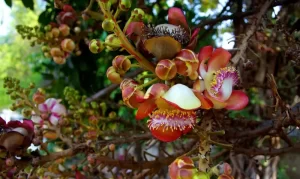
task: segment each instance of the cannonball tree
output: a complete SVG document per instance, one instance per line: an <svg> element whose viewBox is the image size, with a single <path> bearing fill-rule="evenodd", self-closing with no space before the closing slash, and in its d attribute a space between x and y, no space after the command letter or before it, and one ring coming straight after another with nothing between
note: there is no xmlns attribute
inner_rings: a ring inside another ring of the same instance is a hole
<svg viewBox="0 0 300 179"><path fill-rule="evenodd" d="M22 37L41 49L45 59L44 64L34 64L36 70L44 74L44 79L51 82L47 85L30 84L22 86L20 80L10 76L4 79L4 87L12 100L11 110L19 111L24 119L20 121L6 121L0 117L1 132L0 137L0 178L156 178L189 179L275 178L278 174L280 155L298 150L300 145L297 132L300 123L299 114L299 38L299 14L297 10L298 1L234 1L174 1L89 0L91 1L54 0L46 2L47 8L39 17L40 26L31 27L21 23L16 28ZM221 48L218 44L224 34L220 29L225 20L233 20L226 30L234 34L234 46L230 49ZM217 14L209 17L202 13L210 11ZM24 5L28 7L28 1L23 0ZM12 1L5 1L10 6ZM275 7L280 9L275 12Z"/></svg>

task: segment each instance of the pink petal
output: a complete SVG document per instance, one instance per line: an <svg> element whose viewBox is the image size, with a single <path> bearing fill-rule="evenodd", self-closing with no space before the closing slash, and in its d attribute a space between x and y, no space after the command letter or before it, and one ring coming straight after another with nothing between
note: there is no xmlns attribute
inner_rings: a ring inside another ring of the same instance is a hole
<svg viewBox="0 0 300 179"><path fill-rule="evenodd" d="M11 131L18 132L20 134L22 134L23 136L27 136L30 134L28 132L25 128L19 127L15 128Z"/></svg>
<svg viewBox="0 0 300 179"><path fill-rule="evenodd" d="M136 118L138 120L144 119L144 118L148 117L149 114L156 108L157 108L157 105L155 103L155 97L154 99L153 97L148 99L139 106L137 111Z"/></svg>
<svg viewBox="0 0 300 179"><path fill-rule="evenodd" d="M142 22L131 22L128 26L126 31L125 33L129 38L130 39L134 41L134 42L138 41L139 38L142 34L142 30L144 26L144 23Z"/></svg>
<svg viewBox="0 0 300 179"><path fill-rule="evenodd" d="M214 105L210 100L201 93L197 91L194 91L194 93L201 102L201 107L199 108L203 109L207 109L207 110L212 108Z"/></svg>
<svg viewBox="0 0 300 179"><path fill-rule="evenodd" d="M213 47L211 46L206 46L202 48L201 48L198 54L198 59L200 63L199 69L198 71L201 77L204 78L205 78L205 76L207 72L207 62L211 56L213 51Z"/></svg>
<svg viewBox="0 0 300 179"><path fill-rule="evenodd" d="M221 88L220 95L222 101L225 101L231 96L233 88L233 79L229 78L228 78L224 80Z"/></svg>
<svg viewBox="0 0 300 179"><path fill-rule="evenodd" d="M231 54L226 50L222 48L217 48L212 54L209 60L208 61L208 71L215 71L220 69L221 68L226 67L231 57Z"/></svg>
<svg viewBox="0 0 300 179"><path fill-rule="evenodd" d="M226 109L231 110L240 110L244 109L247 105L249 101L249 99L245 92L244 92L240 90L233 90L231 95L229 99L226 101L227 105L226 104Z"/></svg>
<svg viewBox="0 0 300 179"><path fill-rule="evenodd" d="M5 126L6 125L6 121L1 117L0 118L0 126Z"/></svg>
<svg viewBox="0 0 300 179"><path fill-rule="evenodd" d="M61 101L54 98L50 98L46 100L44 104L48 105L47 106L47 109L51 111L54 106Z"/></svg>
<svg viewBox="0 0 300 179"><path fill-rule="evenodd" d="M226 107L227 103L225 102L219 101L215 98L209 95L209 94L205 89L204 93L205 97L207 97L213 104L213 108L216 109L221 109Z"/></svg>
<svg viewBox="0 0 300 179"><path fill-rule="evenodd" d="M54 114L52 114L49 119L50 123L55 126L57 125L60 118L58 118L60 117Z"/></svg>
<svg viewBox="0 0 300 179"><path fill-rule="evenodd" d="M55 113L60 116L62 115L66 115L66 109L64 105L58 103L56 104L52 107L51 113Z"/></svg>
<svg viewBox="0 0 300 179"><path fill-rule="evenodd" d="M197 28L193 30L191 38L189 43L185 48L187 49L194 50L196 45L197 45L198 39L198 34L200 30L200 28Z"/></svg>
<svg viewBox="0 0 300 179"><path fill-rule="evenodd" d="M169 24L173 24L174 25L183 27L186 31L186 32L190 33L190 32L184 13L183 15L183 11L179 8L175 7L173 7L169 9L168 14L168 20Z"/></svg>
<svg viewBox="0 0 300 179"><path fill-rule="evenodd" d="M43 113L47 113L48 112L48 108L46 104L44 103L40 104L38 106L39 111Z"/></svg>

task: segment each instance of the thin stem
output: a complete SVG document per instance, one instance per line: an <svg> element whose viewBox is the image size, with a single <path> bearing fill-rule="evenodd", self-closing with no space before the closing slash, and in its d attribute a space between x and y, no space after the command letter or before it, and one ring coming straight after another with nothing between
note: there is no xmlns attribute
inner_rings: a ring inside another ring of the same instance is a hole
<svg viewBox="0 0 300 179"><path fill-rule="evenodd" d="M143 88L151 85L155 83L160 79L156 78L146 83L139 86L138 85L138 89L143 89Z"/></svg>
<svg viewBox="0 0 300 179"><path fill-rule="evenodd" d="M118 7L114 15L114 19L117 19L121 11L119 8L120 7Z"/></svg>
<svg viewBox="0 0 300 179"><path fill-rule="evenodd" d="M232 147L233 149L233 145L231 144L220 143L216 141L214 141L210 139L209 141L208 139L208 142L222 147L231 149Z"/></svg>
<svg viewBox="0 0 300 179"><path fill-rule="evenodd" d="M113 19L114 23L115 23L115 27L114 31L115 33L119 38L122 44L122 46L126 51L132 55L134 55L136 59L141 65L144 68L154 73L155 69L154 65L150 62L141 54L137 51L135 49L132 45L128 40L121 29L116 21L116 19L114 19L111 13L105 8L105 4L98 0L98 3L102 11L106 17Z"/></svg>

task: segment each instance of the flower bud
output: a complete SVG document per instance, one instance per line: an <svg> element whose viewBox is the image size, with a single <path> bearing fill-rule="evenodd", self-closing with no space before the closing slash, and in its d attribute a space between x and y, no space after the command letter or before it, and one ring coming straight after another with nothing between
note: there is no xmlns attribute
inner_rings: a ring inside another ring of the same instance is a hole
<svg viewBox="0 0 300 179"><path fill-rule="evenodd" d="M125 105L131 108L137 108L141 103L143 99L144 101L144 92L138 89L137 90L138 84L138 83L132 79L124 79L120 85L120 88L122 92L122 98Z"/></svg>
<svg viewBox="0 0 300 179"><path fill-rule="evenodd" d="M131 0L120 0L119 5L119 9L123 11L128 11L130 9L131 5Z"/></svg>
<svg viewBox="0 0 300 179"><path fill-rule="evenodd" d="M52 56L47 52L45 52L44 55L46 58L50 58Z"/></svg>
<svg viewBox="0 0 300 179"><path fill-rule="evenodd" d="M49 40L53 38L53 36L52 32L46 32L45 36L47 40L48 39Z"/></svg>
<svg viewBox="0 0 300 179"><path fill-rule="evenodd" d="M105 40L105 45L106 43L107 47L110 47L110 50L113 51L114 51L120 48L121 46L121 42L118 37L118 36L114 34L111 34L107 36Z"/></svg>
<svg viewBox="0 0 300 179"><path fill-rule="evenodd" d="M68 38L69 39L64 39L61 43L61 48L65 51L70 53L71 52L75 49L75 44L73 40Z"/></svg>
<svg viewBox="0 0 300 179"><path fill-rule="evenodd" d="M49 51L49 47L47 46L42 46L42 51L45 52Z"/></svg>
<svg viewBox="0 0 300 179"><path fill-rule="evenodd" d="M52 29L51 32L54 38L57 38L59 36L60 32L60 30L59 29L55 27L55 28Z"/></svg>
<svg viewBox="0 0 300 179"><path fill-rule="evenodd" d="M81 28L79 27L75 27L74 30L75 33L77 34L81 32Z"/></svg>
<svg viewBox="0 0 300 179"><path fill-rule="evenodd" d="M83 53L79 50L75 52L76 57L77 56L79 56Z"/></svg>
<svg viewBox="0 0 300 179"><path fill-rule="evenodd" d="M100 40L92 39L89 44L89 48L92 53L97 54L95 53L100 53L104 48L104 46L102 42Z"/></svg>
<svg viewBox="0 0 300 179"><path fill-rule="evenodd" d="M142 21L144 17L145 14L143 10L139 8L136 8L132 11L131 16L133 21Z"/></svg>
<svg viewBox="0 0 300 179"><path fill-rule="evenodd" d="M121 55L116 56L113 60L112 63L112 65L118 70L120 70L126 72L130 69L131 65L131 62L127 56Z"/></svg>
<svg viewBox="0 0 300 179"><path fill-rule="evenodd" d="M115 149L115 144L110 144L108 147L110 151L114 151Z"/></svg>
<svg viewBox="0 0 300 179"><path fill-rule="evenodd" d="M83 13L82 15L82 19L85 20L85 21L89 19L90 17L87 13Z"/></svg>
<svg viewBox="0 0 300 179"><path fill-rule="evenodd" d="M33 101L37 104L40 104L44 102L45 100L45 94L43 93L39 90L35 93L34 93L33 97Z"/></svg>
<svg viewBox="0 0 300 179"><path fill-rule="evenodd" d="M60 56L64 56L64 55L63 51L59 48L57 47L53 47L55 48L51 48L50 53L52 57Z"/></svg>
<svg viewBox="0 0 300 179"><path fill-rule="evenodd" d="M26 118L28 118L31 114L31 110L28 108L24 108L22 111L22 115Z"/></svg>
<svg viewBox="0 0 300 179"><path fill-rule="evenodd" d="M54 140L58 138L57 134L55 133L57 132L51 131L46 131L44 132L43 133L43 137L44 137L50 140Z"/></svg>
<svg viewBox="0 0 300 179"><path fill-rule="evenodd" d="M58 64L65 64L66 60L66 58L59 56L55 56L54 58L53 56L53 61Z"/></svg>
<svg viewBox="0 0 300 179"><path fill-rule="evenodd" d="M5 162L6 166L11 167L14 165L15 161L16 160L12 157L8 158L5 160Z"/></svg>
<svg viewBox="0 0 300 179"><path fill-rule="evenodd" d="M176 159L176 160L169 165L169 175L171 179L175 179L190 178L195 178L193 177L199 176L199 173L195 167L193 162L191 158L186 156L183 156ZM204 179L203 177L200 179Z"/></svg>
<svg viewBox="0 0 300 179"><path fill-rule="evenodd" d="M118 74L115 68L116 67L111 66L112 67L109 67L106 73L106 74L108 78L112 83L119 84L121 83L122 79L119 73Z"/></svg>
<svg viewBox="0 0 300 179"><path fill-rule="evenodd" d="M157 65L155 69L155 72L158 77L163 80L168 80L172 79L176 76L177 70L175 62L171 60L165 59L164 60L160 60Z"/></svg>
<svg viewBox="0 0 300 179"><path fill-rule="evenodd" d="M59 27L59 29L60 33L64 36L68 36L70 34L70 30L69 26L65 24L61 24Z"/></svg>
<svg viewBox="0 0 300 179"><path fill-rule="evenodd" d="M115 25L112 19L105 19L102 23L102 27L105 31L112 32L114 30L115 26Z"/></svg>
<svg viewBox="0 0 300 179"><path fill-rule="evenodd" d="M108 117L111 119L113 119L117 117L117 116L116 112L112 111L113 112L110 112Z"/></svg>
<svg viewBox="0 0 300 179"><path fill-rule="evenodd" d="M184 76L191 76L193 72L194 72L197 70L199 63L199 62L194 52L188 49L183 49L176 55L175 60L175 61L177 69L177 73ZM195 74L192 76L195 77Z"/></svg>

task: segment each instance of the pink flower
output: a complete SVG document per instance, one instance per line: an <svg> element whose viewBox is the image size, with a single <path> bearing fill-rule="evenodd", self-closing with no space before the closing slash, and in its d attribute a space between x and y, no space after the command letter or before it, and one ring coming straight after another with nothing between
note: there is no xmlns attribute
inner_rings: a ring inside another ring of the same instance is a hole
<svg viewBox="0 0 300 179"><path fill-rule="evenodd" d="M231 110L240 110L247 106L249 100L247 95L243 91L239 90L234 90L233 87L239 83L239 75L234 67L227 66L232 55L227 51L221 48L215 49L213 52L213 47L209 46L205 46L199 51L198 57L200 64L198 71L200 75L203 79L205 88L204 94L207 98L213 102L214 108L218 109L225 108Z"/></svg>
<svg viewBox="0 0 300 179"><path fill-rule="evenodd" d="M192 130L193 126L195 125L196 119L196 113L193 111L201 107L201 102L196 96L193 92L193 90L184 85L180 84L175 85L170 88L164 84L157 83L151 86L147 91L144 97L144 101L138 108L136 119L140 120L148 116L151 118L148 121L148 126L153 136L158 139L165 142L170 142L175 140Z"/></svg>
<svg viewBox="0 0 300 179"><path fill-rule="evenodd" d="M18 150L21 149L29 147L33 138L34 132L34 126L32 121L30 120L24 119L23 122L19 121L9 121L7 124L6 121L0 117L0 126L3 131L3 132L0 136L0 147L4 148L8 151L12 153L13 153Z"/></svg>
<svg viewBox="0 0 300 179"><path fill-rule="evenodd" d="M62 116L66 115L66 109L64 105L60 104L60 100L53 98L49 98L43 103L38 105L38 108L42 114L40 115L43 116L47 116L47 118L50 122L53 125L57 125ZM44 119L44 117L37 116L33 116L32 119L35 123L39 123L42 122L42 118Z"/></svg>

